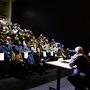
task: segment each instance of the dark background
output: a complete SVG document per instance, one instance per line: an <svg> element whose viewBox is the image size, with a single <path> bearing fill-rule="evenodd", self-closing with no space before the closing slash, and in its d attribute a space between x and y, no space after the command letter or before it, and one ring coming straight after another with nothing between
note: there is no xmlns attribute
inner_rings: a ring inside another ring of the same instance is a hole
<svg viewBox="0 0 90 90"><path fill-rule="evenodd" d="M89 51L90 45L90 41L89 37L90 31L90 9L89 2L85 1L75 0L53 0L55 1L51 0L16 0L13 4L13 10L12 21L14 22L18 22L21 26L23 28L31 29L36 36L37 36L41 33L42 33L49 38L49 39L54 38L58 41L62 42L65 46L70 48L73 49L74 49L75 46L80 45L84 47L85 49Z"/></svg>

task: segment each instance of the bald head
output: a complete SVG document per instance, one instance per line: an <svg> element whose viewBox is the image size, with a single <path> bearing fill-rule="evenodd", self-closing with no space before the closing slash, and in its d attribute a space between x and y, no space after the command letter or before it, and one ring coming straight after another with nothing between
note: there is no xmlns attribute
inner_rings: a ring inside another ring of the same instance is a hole
<svg viewBox="0 0 90 90"><path fill-rule="evenodd" d="M84 47L78 46L75 48L75 52L78 53L83 53L83 48Z"/></svg>

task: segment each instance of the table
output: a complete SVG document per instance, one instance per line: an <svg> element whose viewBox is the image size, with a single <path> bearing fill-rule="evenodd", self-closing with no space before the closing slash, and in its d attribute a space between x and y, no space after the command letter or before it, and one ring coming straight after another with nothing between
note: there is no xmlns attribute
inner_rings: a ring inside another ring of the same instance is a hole
<svg viewBox="0 0 90 90"><path fill-rule="evenodd" d="M60 59L57 61L52 61L46 62L46 64L51 65L57 67L57 89L50 87L49 86L49 90L60 90L60 77L61 79L60 72L61 68L70 69L71 71L72 67L69 66L69 63L71 59L65 60L64 59L61 63Z"/></svg>

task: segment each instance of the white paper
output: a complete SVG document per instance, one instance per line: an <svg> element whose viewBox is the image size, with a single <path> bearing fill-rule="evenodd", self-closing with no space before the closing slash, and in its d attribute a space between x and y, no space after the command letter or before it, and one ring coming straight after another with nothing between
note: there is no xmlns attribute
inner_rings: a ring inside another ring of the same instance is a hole
<svg viewBox="0 0 90 90"><path fill-rule="evenodd" d="M51 56L55 56L53 54L53 51L51 51L50 54Z"/></svg>
<svg viewBox="0 0 90 90"><path fill-rule="evenodd" d="M58 58L59 63L60 62L63 62L63 58Z"/></svg>
<svg viewBox="0 0 90 90"><path fill-rule="evenodd" d="M4 61L4 53L0 53L0 61Z"/></svg>
<svg viewBox="0 0 90 90"><path fill-rule="evenodd" d="M45 51L43 51L43 57L47 57L47 55Z"/></svg>
<svg viewBox="0 0 90 90"><path fill-rule="evenodd" d="M24 52L24 59L27 59L28 57L28 52Z"/></svg>

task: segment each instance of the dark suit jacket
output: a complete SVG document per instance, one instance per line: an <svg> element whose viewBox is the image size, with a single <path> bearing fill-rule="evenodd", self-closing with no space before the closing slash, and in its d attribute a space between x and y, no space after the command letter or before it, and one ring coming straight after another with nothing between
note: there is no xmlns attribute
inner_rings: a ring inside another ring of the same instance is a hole
<svg viewBox="0 0 90 90"><path fill-rule="evenodd" d="M84 54L75 54L70 63L70 66L72 66L76 65L77 67L77 74L80 73L84 73L85 75L90 77L90 61L88 57L89 56L87 56Z"/></svg>

